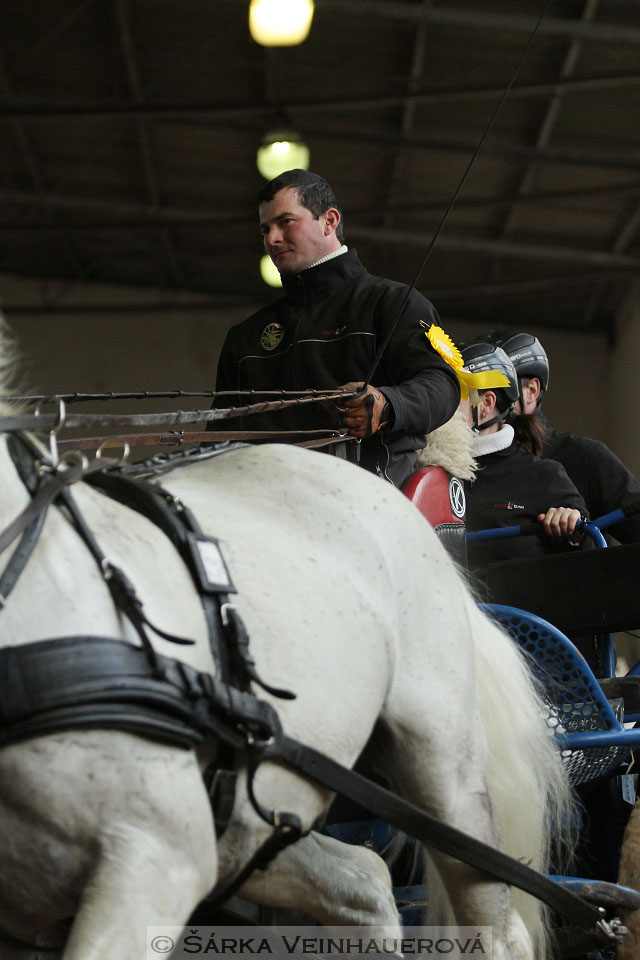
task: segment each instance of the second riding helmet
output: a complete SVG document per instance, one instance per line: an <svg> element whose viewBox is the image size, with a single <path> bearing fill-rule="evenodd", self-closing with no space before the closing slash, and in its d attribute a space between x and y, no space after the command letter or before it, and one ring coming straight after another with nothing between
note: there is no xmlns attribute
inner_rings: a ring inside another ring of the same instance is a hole
<svg viewBox="0 0 640 960"><path fill-rule="evenodd" d="M497 328L482 337L486 339L500 347L507 353L513 363L519 379L537 378L540 382L542 392L547 390L549 381L549 363L547 355L538 338L531 334L510 328Z"/></svg>

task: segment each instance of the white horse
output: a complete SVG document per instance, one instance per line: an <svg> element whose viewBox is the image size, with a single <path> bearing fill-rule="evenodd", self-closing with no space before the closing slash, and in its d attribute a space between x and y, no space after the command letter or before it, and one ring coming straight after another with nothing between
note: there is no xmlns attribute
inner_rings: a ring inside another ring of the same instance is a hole
<svg viewBox="0 0 640 960"><path fill-rule="evenodd" d="M258 671L266 681L296 692L295 701L273 700L286 733L351 767L365 747L403 795L437 817L544 870L550 821L564 823L570 801L561 765L546 736L539 699L512 641L484 617L429 525L402 495L379 479L336 458L287 446L266 445L239 449L165 474L161 483L190 507L207 533L219 539L237 591L237 607L248 630ZM231 824L217 845L209 800L199 772L212 754L180 749L122 731L93 729L39 736L0 750L0 959L25 960L31 955L2 936L40 944L60 943L73 917L62 960L144 960L147 925L182 924L213 886L228 884L270 831L252 809L241 777ZM0 646L30 644L46 638L89 634L140 643L129 622L117 612L95 561L61 510L51 507L37 548L0 613ZM254 873L241 894L262 905L298 908L327 926L372 925L397 938L401 930L386 867L374 853L313 833L281 853L268 870ZM200 599L181 560L153 523L80 481L71 490L104 553L132 579L150 620L164 630L196 640L195 646L179 648L154 635L155 649L203 671L214 671ZM492 926L494 960L529 960L546 955L544 913L539 903L449 857L434 853L432 857L457 924ZM332 799L328 791L273 763L259 769L255 791L265 807L296 812L308 831ZM31 500L0 435L0 532ZM8 562L13 546L0 559L0 572ZM439 900L432 882L429 899Z"/></svg>

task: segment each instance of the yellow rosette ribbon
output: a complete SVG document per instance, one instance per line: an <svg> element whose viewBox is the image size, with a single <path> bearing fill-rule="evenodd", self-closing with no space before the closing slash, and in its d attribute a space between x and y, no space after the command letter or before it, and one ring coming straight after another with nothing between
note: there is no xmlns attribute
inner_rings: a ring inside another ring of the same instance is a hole
<svg viewBox="0 0 640 960"><path fill-rule="evenodd" d="M469 399L469 388L475 391L510 386L510 381L500 370L487 370L474 373L470 373L463 369L463 360L460 352L451 339L440 326L432 324L426 332L427 338L434 349L454 370L459 380L461 392L461 401Z"/></svg>

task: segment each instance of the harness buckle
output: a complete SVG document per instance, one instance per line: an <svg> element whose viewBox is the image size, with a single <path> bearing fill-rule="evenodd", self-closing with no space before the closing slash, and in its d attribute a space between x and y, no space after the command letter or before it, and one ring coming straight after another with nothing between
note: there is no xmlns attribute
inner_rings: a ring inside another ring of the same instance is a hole
<svg viewBox="0 0 640 960"><path fill-rule="evenodd" d="M595 929L596 939L599 945L603 946L614 943L622 943L628 931L620 919L615 917L608 921L603 918L597 921Z"/></svg>
<svg viewBox="0 0 640 960"><path fill-rule="evenodd" d="M262 750L274 744L275 737L272 731L266 736L261 736L256 730L252 730L243 722L237 724L236 728L244 737L246 741L247 747L251 749L256 748Z"/></svg>

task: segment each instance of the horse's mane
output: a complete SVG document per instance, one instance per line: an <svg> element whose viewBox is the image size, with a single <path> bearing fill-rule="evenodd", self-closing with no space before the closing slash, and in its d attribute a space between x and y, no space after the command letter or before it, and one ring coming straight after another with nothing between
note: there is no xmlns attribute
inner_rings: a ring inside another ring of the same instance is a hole
<svg viewBox="0 0 640 960"><path fill-rule="evenodd" d="M418 452L417 467L423 467L434 465L443 467L446 471L462 480L471 480L475 475L477 465L472 455L471 450L475 435L464 413L458 410L450 420L428 435L426 446Z"/></svg>
<svg viewBox="0 0 640 960"><path fill-rule="evenodd" d="M15 394L19 388L16 382L16 372L19 367L18 359L19 353L16 338L0 310L0 397L10 397ZM0 400L0 415L11 415L21 411L22 406L14 402L8 402Z"/></svg>

